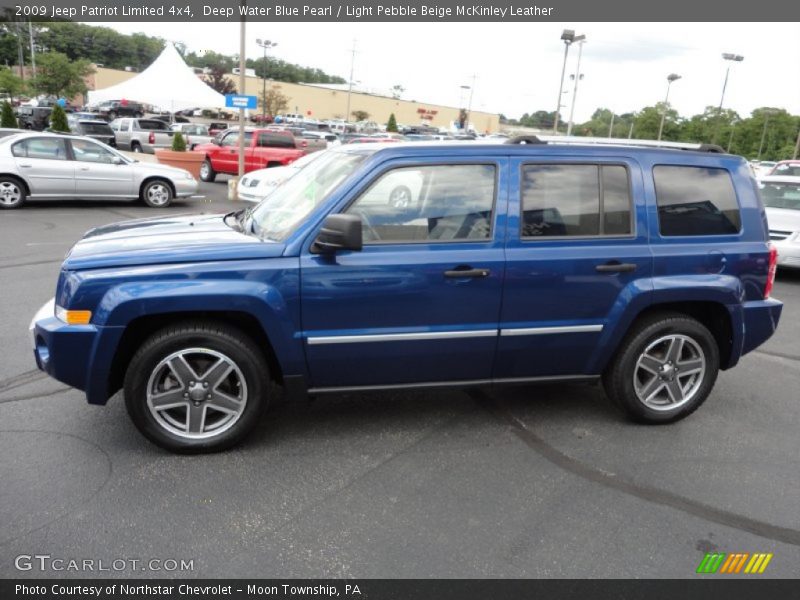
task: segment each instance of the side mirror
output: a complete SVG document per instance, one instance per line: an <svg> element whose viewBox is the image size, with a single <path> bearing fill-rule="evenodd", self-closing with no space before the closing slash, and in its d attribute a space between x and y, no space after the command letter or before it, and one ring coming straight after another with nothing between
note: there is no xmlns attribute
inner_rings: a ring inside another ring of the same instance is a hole
<svg viewBox="0 0 800 600"><path fill-rule="evenodd" d="M360 216L347 214L334 214L327 216L319 233L311 248L312 253L332 255L341 250L348 250L361 251L363 246L362 231L362 222Z"/></svg>
<svg viewBox="0 0 800 600"><path fill-rule="evenodd" d="M111 163L115 165L120 165L124 164L124 162L122 158L117 156L113 156L111 160Z"/></svg>

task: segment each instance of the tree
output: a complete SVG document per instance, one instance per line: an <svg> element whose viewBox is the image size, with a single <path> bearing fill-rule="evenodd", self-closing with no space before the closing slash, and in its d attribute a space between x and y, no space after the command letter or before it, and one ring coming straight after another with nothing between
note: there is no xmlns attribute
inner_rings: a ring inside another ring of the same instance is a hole
<svg viewBox="0 0 800 600"><path fill-rule="evenodd" d="M266 114L273 116L277 115L285 111L289 104L289 97L283 94L279 85L272 85L261 97L261 104Z"/></svg>
<svg viewBox="0 0 800 600"><path fill-rule="evenodd" d="M398 128L395 115L391 113L388 120L386 130L388 132L398 132Z"/></svg>
<svg viewBox="0 0 800 600"><path fill-rule="evenodd" d="M5 128L18 128L19 125L10 103L6 101L2 103L0 111L0 127Z"/></svg>
<svg viewBox="0 0 800 600"><path fill-rule="evenodd" d="M369 118L370 114L368 112L361 110L355 110L351 112L351 114L356 121L365 121Z"/></svg>
<svg viewBox="0 0 800 600"><path fill-rule="evenodd" d="M60 97L70 97L80 94L85 94L87 89L85 78L95 71L86 60L71 61L65 54L57 52L47 52L37 56L37 74L32 85L33 89L40 93Z"/></svg>
<svg viewBox="0 0 800 600"><path fill-rule="evenodd" d="M70 129L67 120L66 114L64 110L60 105L56 104L53 108L50 118L50 129L57 132L62 132L69 133Z"/></svg>
<svg viewBox="0 0 800 600"><path fill-rule="evenodd" d="M187 148L185 139L180 131L176 131L173 136L172 141L172 145L171 149L175 152L185 152Z"/></svg>
<svg viewBox="0 0 800 600"><path fill-rule="evenodd" d="M405 89L402 85L398 84L396 85L395 85L391 88L392 92L392 98L396 99L400 99L402 95L405 91Z"/></svg>
<svg viewBox="0 0 800 600"><path fill-rule="evenodd" d="M24 84L23 80L6 67L0 67L0 92L6 93L13 97L18 95L24 88Z"/></svg>
<svg viewBox="0 0 800 600"><path fill-rule="evenodd" d="M237 90L235 84L227 75L228 72L223 63L221 63L208 67L209 71L204 78L205 82L215 90L221 94L225 95L230 94L235 94Z"/></svg>

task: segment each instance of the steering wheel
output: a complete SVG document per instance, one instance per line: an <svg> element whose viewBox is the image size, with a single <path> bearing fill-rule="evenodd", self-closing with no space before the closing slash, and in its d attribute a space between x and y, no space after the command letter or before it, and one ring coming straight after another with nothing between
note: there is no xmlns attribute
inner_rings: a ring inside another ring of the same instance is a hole
<svg viewBox="0 0 800 600"><path fill-rule="evenodd" d="M362 209L354 211L355 215L359 216L362 222L363 240L366 241L379 241L380 237L371 222L366 212Z"/></svg>

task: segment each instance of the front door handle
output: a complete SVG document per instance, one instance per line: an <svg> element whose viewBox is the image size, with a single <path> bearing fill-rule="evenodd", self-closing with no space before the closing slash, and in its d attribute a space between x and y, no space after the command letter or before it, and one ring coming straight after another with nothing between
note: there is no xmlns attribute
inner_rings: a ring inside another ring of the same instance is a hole
<svg viewBox="0 0 800 600"><path fill-rule="evenodd" d="M637 265L633 263L622 263L615 261L604 264L597 265L595 270L601 273L610 273L631 272L636 271Z"/></svg>
<svg viewBox="0 0 800 600"><path fill-rule="evenodd" d="M490 269L475 269L467 267L468 268L458 268L451 270L444 271L444 276L447 278L463 278L467 277L478 278L486 277L490 275Z"/></svg>

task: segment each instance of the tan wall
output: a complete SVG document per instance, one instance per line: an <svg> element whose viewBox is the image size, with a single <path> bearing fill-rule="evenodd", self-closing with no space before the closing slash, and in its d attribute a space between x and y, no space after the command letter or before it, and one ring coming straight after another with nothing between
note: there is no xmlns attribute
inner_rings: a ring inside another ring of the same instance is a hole
<svg viewBox="0 0 800 600"><path fill-rule="evenodd" d="M449 127L451 122L458 118L459 108L420 102L415 102L353 92L350 104L350 112L362 110L370 114L369 119L383 124L387 122L390 114L394 113L398 124L415 125L422 123L418 109L436 112L432 120L426 122L439 127ZM306 114L311 110L311 118L322 120L344 118L347 108L347 91L333 90L307 85L268 81L268 88L279 87L281 92L289 98L287 112ZM90 85L91 89L100 89L114 85L131 78L138 74L104 68L98 68ZM477 111L471 111L470 122L477 132L496 132L499 128L499 115ZM246 77L245 94L260 96L264 81L260 78ZM238 88L239 76L231 76Z"/></svg>

